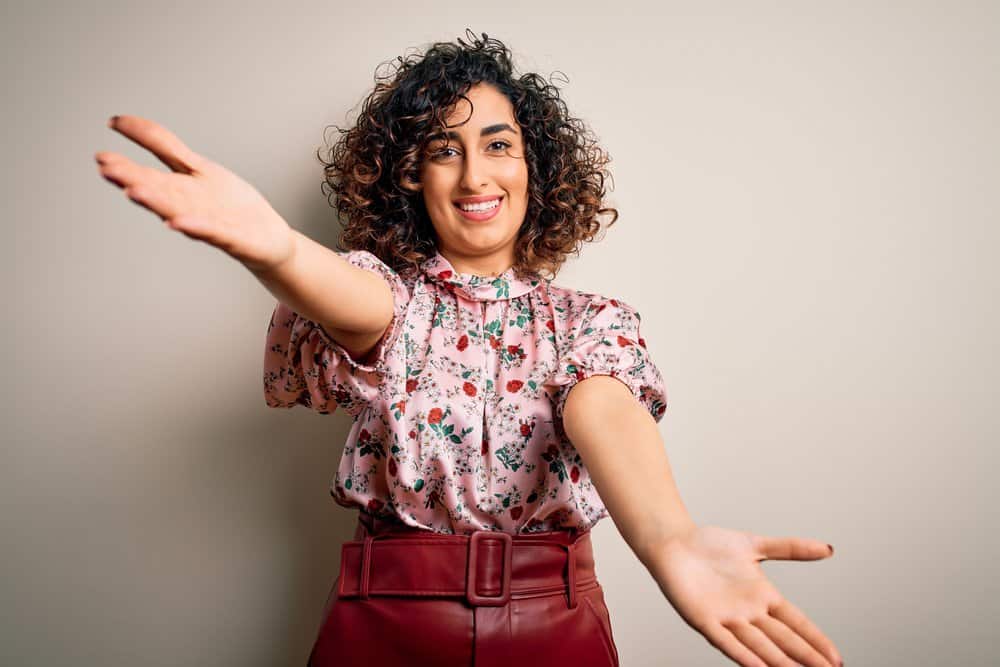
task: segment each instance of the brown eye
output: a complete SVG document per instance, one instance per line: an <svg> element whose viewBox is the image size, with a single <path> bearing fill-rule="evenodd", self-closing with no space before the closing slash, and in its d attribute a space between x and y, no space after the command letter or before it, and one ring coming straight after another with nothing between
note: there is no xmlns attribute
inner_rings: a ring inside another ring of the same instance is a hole
<svg viewBox="0 0 1000 667"><path fill-rule="evenodd" d="M509 148L512 146L507 141L497 140L490 143L489 146L498 146L500 147L496 150L503 151L507 148Z"/></svg>
<svg viewBox="0 0 1000 667"><path fill-rule="evenodd" d="M436 150L432 150L430 153L430 156L435 159L452 157L453 156L447 152L451 151L453 152L456 150L454 148L447 146Z"/></svg>

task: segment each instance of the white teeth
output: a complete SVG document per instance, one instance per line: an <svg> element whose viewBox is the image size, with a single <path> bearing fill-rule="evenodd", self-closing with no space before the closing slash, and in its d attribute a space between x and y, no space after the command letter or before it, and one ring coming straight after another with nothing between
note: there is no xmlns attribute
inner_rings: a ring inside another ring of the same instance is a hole
<svg viewBox="0 0 1000 667"><path fill-rule="evenodd" d="M473 212L489 210L498 206L500 201L499 198L491 201L472 204L464 204L460 205L461 210Z"/></svg>

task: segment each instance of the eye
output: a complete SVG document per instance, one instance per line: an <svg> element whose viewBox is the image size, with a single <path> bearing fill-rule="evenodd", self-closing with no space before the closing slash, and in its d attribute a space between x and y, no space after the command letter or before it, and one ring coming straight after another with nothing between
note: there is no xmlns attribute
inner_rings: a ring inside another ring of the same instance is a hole
<svg viewBox="0 0 1000 667"><path fill-rule="evenodd" d="M497 145L501 146L496 150L503 151L507 148L511 148L511 144L505 141L501 140L495 140L488 145L491 147Z"/></svg>
<svg viewBox="0 0 1000 667"><path fill-rule="evenodd" d="M431 152L431 157L436 158L434 159L452 157L448 153L448 151L454 151L455 149L451 147L446 147Z"/></svg>

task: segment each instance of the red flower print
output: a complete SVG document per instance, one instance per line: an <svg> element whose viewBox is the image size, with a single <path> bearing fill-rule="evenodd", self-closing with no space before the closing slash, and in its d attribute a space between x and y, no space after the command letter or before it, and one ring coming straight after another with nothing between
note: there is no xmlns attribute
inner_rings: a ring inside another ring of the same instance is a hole
<svg viewBox="0 0 1000 667"><path fill-rule="evenodd" d="M451 277L453 271L449 270L444 270L438 274L438 277L443 280L446 280Z"/></svg>
<svg viewBox="0 0 1000 667"><path fill-rule="evenodd" d="M557 447L554 445L548 445L547 452L548 456L553 458L557 456L559 452Z"/></svg>
<svg viewBox="0 0 1000 667"><path fill-rule="evenodd" d="M508 345L507 348L508 353L512 355L519 355L519 345Z"/></svg>
<svg viewBox="0 0 1000 667"><path fill-rule="evenodd" d="M417 435L415 430L410 430L408 434L408 437L411 439L416 439L416 435Z"/></svg>
<svg viewBox="0 0 1000 667"><path fill-rule="evenodd" d="M394 458L390 458L388 464L388 469L391 476L395 477L398 470L396 462Z"/></svg>
<svg viewBox="0 0 1000 667"><path fill-rule="evenodd" d="M406 393L413 393L416 389L418 385L417 379L410 378L406 382Z"/></svg>
<svg viewBox="0 0 1000 667"><path fill-rule="evenodd" d="M506 387L507 391L512 392L516 392L522 387L524 383L519 380L511 380L507 382Z"/></svg>
<svg viewBox="0 0 1000 667"><path fill-rule="evenodd" d="M555 327L554 320L550 320L546 321L546 326L550 331L554 333L555 331Z"/></svg>
<svg viewBox="0 0 1000 667"><path fill-rule="evenodd" d="M384 503L380 500L375 498L370 499L367 504L367 509L372 512L376 512L382 507Z"/></svg>
<svg viewBox="0 0 1000 667"><path fill-rule="evenodd" d="M491 335L490 338L490 344L492 349L499 349L502 343L499 339Z"/></svg>
<svg viewBox="0 0 1000 667"><path fill-rule="evenodd" d="M583 370L581 369L577 369L576 373L575 373L577 381L581 381L585 378L585 374Z"/></svg>
<svg viewBox="0 0 1000 667"><path fill-rule="evenodd" d="M520 431L522 436L527 437L531 435L532 430L530 425L526 423L522 423L520 426Z"/></svg>
<svg viewBox="0 0 1000 667"><path fill-rule="evenodd" d="M463 334L457 342L456 347L460 351L464 351L468 346L469 340L467 335Z"/></svg>
<svg viewBox="0 0 1000 667"><path fill-rule="evenodd" d="M519 505L511 508L510 512L512 519L517 520L520 518L523 513L523 507Z"/></svg>
<svg viewBox="0 0 1000 667"><path fill-rule="evenodd" d="M605 309L607 304L601 304L597 309L594 314L599 313Z"/></svg>
<svg viewBox="0 0 1000 667"><path fill-rule="evenodd" d="M436 424L440 423L443 415L443 412L441 408L432 408L428 414L428 424Z"/></svg>
<svg viewBox="0 0 1000 667"><path fill-rule="evenodd" d="M614 306L617 307L619 306L619 302L618 301L614 299L610 299L610 303Z"/></svg>
<svg viewBox="0 0 1000 667"><path fill-rule="evenodd" d="M617 338L617 342L620 347L625 347L633 344L633 341L631 339L618 335Z"/></svg>
<svg viewBox="0 0 1000 667"><path fill-rule="evenodd" d="M406 401L398 401L396 404L398 411L402 412L406 411L405 410Z"/></svg>
<svg viewBox="0 0 1000 667"><path fill-rule="evenodd" d="M578 466L574 465L571 470L570 475L571 480L574 484L579 481L580 473Z"/></svg>
<svg viewBox="0 0 1000 667"><path fill-rule="evenodd" d="M471 396L476 396L477 392L476 386L470 382L465 382L463 385L463 390L466 395Z"/></svg>
<svg viewBox="0 0 1000 667"><path fill-rule="evenodd" d="M369 440L371 436L370 432L366 429L361 429L359 436L359 440L363 442Z"/></svg>
<svg viewBox="0 0 1000 667"><path fill-rule="evenodd" d="M646 343L643 337L640 336L638 339L639 344L644 348L646 348Z"/></svg>

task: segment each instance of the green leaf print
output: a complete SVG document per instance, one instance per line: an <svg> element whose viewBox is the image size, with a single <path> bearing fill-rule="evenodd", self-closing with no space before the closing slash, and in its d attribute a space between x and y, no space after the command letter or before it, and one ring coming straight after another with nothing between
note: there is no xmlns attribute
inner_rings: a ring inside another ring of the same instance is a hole
<svg viewBox="0 0 1000 667"><path fill-rule="evenodd" d="M561 459L557 458L551 461L549 465L549 471L557 474L560 482L564 482L567 476L565 467Z"/></svg>
<svg viewBox="0 0 1000 667"><path fill-rule="evenodd" d="M423 488L424 484L424 480L421 478L416 480L413 486L414 490L418 492Z"/></svg>
<svg viewBox="0 0 1000 667"><path fill-rule="evenodd" d="M523 461L518 460L505 446L496 451L496 457L509 469L515 472L520 468L523 463Z"/></svg>

